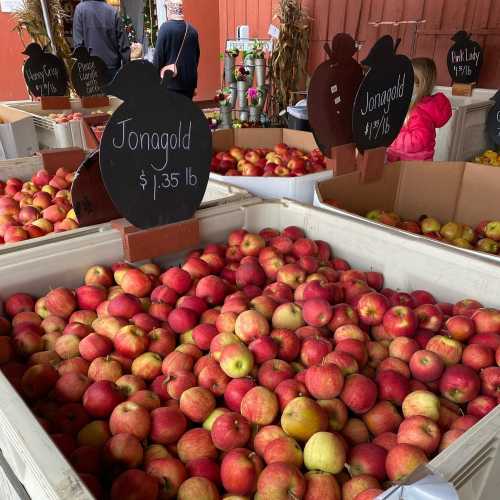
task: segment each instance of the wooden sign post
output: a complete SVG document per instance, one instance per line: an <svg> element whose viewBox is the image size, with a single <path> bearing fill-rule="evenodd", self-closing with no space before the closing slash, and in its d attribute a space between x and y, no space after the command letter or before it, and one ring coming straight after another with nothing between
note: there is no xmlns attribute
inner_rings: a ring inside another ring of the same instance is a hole
<svg viewBox="0 0 500 500"><path fill-rule="evenodd" d="M409 110L414 86L414 71L410 60L405 56L396 54L399 41L395 43L391 36L385 36L377 41L367 57L362 63L370 68L359 88L356 97L352 114L354 140L360 153L358 157L358 165L363 183L378 179L383 171L386 148L391 145L399 133Z"/></svg>
<svg viewBox="0 0 500 500"><path fill-rule="evenodd" d="M67 96L68 88L68 75L63 61L54 55L47 52L38 43L30 43L22 53L29 57L24 64L23 71L24 77L30 93L35 97L40 98L42 109L70 109L70 102Z"/></svg>
<svg viewBox="0 0 500 500"><path fill-rule="evenodd" d="M156 68L147 61L134 61L123 67L111 85L111 93L124 101L109 120L103 134L98 162L95 155L79 169L72 194L78 218L83 217L85 225L112 218L119 214L127 220L114 222L114 227L120 230L126 259L133 261L156 257L172 251L179 251L197 243L199 239L198 223L194 216L202 201L207 187L212 150L212 137L207 120L198 106L184 96L168 91L162 85ZM100 163L100 177L96 169Z"/></svg>
<svg viewBox="0 0 500 500"><path fill-rule="evenodd" d="M105 82L106 66L102 59L96 56L92 56L87 48L80 46L75 49L72 56L76 60L71 71L71 79L73 86L81 100L82 108L92 108L104 106L109 106L109 99L105 93Z"/></svg>
<svg viewBox="0 0 500 500"><path fill-rule="evenodd" d="M356 170L356 158L352 127L352 111L357 90L363 78L362 68L353 57L356 51L355 41L351 36L345 33L335 35L331 45L325 44L324 48L329 58L316 69L311 80L308 97L309 118L317 144L327 158L327 165L337 175L348 173Z"/></svg>
<svg viewBox="0 0 500 500"><path fill-rule="evenodd" d="M480 44L470 39L471 35L464 31L459 31L451 38L455 42L448 52L447 61L448 70L452 80L452 95L457 96L471 96L474 88L478 81L480 72L483 62L483 51Z"/></svg>

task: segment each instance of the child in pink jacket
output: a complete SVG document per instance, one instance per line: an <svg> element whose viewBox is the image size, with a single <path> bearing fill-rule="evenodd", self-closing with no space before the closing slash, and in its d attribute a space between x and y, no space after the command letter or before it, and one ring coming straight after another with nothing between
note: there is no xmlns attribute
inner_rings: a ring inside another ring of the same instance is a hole
<svg viewBox="0 0 500 500"><path fill-rule="evenodd" d="M412 160L433 160L435 151L436 129L444 126L452 116L451 103L443 93L432 94L436 79L436 67L433 60L426 58L417 58L412 60L415 76L414 95L411 107L404 124L398 136L388 149L387 154L389 162Z"/></svg>

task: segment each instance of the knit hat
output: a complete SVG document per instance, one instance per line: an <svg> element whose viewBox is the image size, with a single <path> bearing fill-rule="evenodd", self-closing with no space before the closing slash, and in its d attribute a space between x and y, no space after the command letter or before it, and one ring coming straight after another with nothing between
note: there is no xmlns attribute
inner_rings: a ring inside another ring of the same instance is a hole
<svg viewBox="0 0 500 500"><path fill-rule="evenodd" d="M173 20L184 20L184 13L183 0L167 0L166 4L167 6L167 15L168 19Z"/></svg>

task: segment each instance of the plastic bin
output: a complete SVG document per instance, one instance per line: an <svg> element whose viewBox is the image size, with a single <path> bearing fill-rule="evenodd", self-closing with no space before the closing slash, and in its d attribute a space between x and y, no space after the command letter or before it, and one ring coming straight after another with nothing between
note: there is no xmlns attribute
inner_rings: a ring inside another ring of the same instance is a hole
<svg viewBox="0 0 500 500"><path fill-rule="evenodd" d="M270 199L276 199L285 198L311 205L313 201L315 184L330 178L334 175L330 169L325 171L306 175L299 177L261 177L225 176L210 172L210 179L240 187L261 198ZM293 147L309 152L318 147L311 133L287 129L236 129L234 130L219 130L214 133L214 151L227 151L233 146L238 146L244 148L254 148L263 147L272 148L281 142Z"/></svg>
<svg viewBox="0 0 500 500"><path fill-rule="evenodd" d="M287 109L287 120L288 128L290 129L302 131L311 131L308 115L307 100L305 99L300 101L294 106L289 106Z"/></svg>
<svg viewBox="0 0 500 500"><path fill-rule="evenodd" d="M435 161L464 161L469 160L488 148L488 140L486 132L486 121L489 110L493 104L490 100L496 92L496 89L474 89L471 97L452 96L452 88L437 86L434 91L443 93L451 100L453 115L449 122L442 128L437 130L436 143Z"/></svg>
<svg viewBox="0 0 500 500"><path fill-rule="evenodd" d="M309 237L329 241L338 257L349 259L353 266L365 269L374 269L383 272L390 287L408 290L425 288L433 292L441 300L453 302L466 297L473 297L488 305L499 305L498 284L500 280L500 267L490 262L471 258L465 254L451 252L416 241L405 241L391 233L373 227L356 224L348 217L335 217L324 211L284 200L272 202L252 202L242 209L234 205L209 209L198 212L202 243L223 241L230 231L243 226L253 231L269 226L281 229L294 224L305 229ZM34 417L3 376L0 373L0 427L0 446L10 466L33 500L87 500L91 498L74 472L42 430ZM110 264L123 258L120 236L113 230L107 230L74 240L54 242L53 246L27 250L22 257L0 256L0 271L2 278L0 300L11 293L23 291L38 295L45 293L50 286L78 286L86 269L93 264ZM500 408L497 408L428 464L434 472L438 472L457 487L461 500L498 500L498 479L495 471L499 464L498 438L500 427ZM178 263L178 255L158 260L164 265Z"/></svg>

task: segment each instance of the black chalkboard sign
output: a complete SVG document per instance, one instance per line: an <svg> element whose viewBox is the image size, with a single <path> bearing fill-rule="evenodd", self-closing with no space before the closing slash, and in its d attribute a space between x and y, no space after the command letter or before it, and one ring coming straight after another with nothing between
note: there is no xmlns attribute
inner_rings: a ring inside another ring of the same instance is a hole
<svg viewBox="0 0 500 500"><path fill-rule="evenodd" d="M370 68L359 88L356 97L353 112L353 132L355 143L360 151L382 147L388 147L398 135L407 114L411 101L414 83L414 74L411 62L406 56L395 54L400 41L394 42L391 36L385 36L378 40L362 64Z"/></svg>
<svg viewBox="0 0 500 500"><path fill-rule="evenodd" d="M498 91L492 99L494 102L494 106L490 110L487 117L487 130L488 136L492 144L496 146L500 146L500 91Z"/></svg>
<svg viewBox="0 0 500 500"><path fill-rule="evenodd" d="M212 137L207 120L199 107L182 95L168 91L161 84L157 69L148 61L133 61L122 68L109 87L109 93L125 101L111 117L101 139L100 160L102 177L107 190L114 204L123 216L138 228L145 229L181 221L192 217L200 205L207 187L212 150Z"/></svg>
<svg viewBox="0 0 500 500"><path fill-rule="evenodd" d="M483 51L480 44L470 39L471 35L464 31L459 31L451 38L454 42L448 53L447 60L448 70L453 82L456 83L470 84L478 82L480 72L483 62Z"/></svg>
<svg viewBox="0 0 500 500"><path fill-rule="evenodd" d="M326 156L330 158L332 148L353 142L352 121L352 114L355 97L363 76L361 65L353 57L356 51L355 41L349 34L341 33L334 36L331 47L326 43L324 48L329 58L316 69L312 77L309 89L308 100L309 119L317 144Z"/></svg>
<svg viewBox="0 0 500 500"><path fill-rule="evenodd" d="M72 56L76 60L71 71L71 80L76 92L78 96L85 97L100 96L104 94L106 66L103 60L96 56L92 56L87 48L80 46L75 49Z"/></svg>
<svg viewBox="0 0 500 500"><path fill-rule="evenodd" d="M37 43L30 43L23 52L29 58L25 61L23 70L25 81L31 94L36 97L40 97L65 96L68 89L68 75L63 61L55 55L48 53Z"/></svg>

